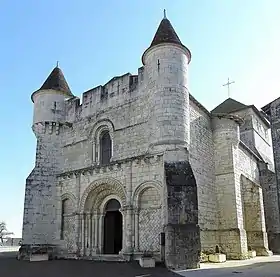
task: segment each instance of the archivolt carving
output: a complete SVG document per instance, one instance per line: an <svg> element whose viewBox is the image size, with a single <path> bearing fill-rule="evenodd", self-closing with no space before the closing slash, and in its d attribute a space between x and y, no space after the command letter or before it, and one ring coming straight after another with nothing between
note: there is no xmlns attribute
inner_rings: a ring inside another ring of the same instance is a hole
<svg viewBox="0 0 280 277"><path fill-rule="evenodd" d="M90 138L96 141L98 141L97 140L102 132L102 131L107 130L109 131L111 139L113 140L114 125L113 124L110 120L106 119L102 119L96 123L95 124L92 129L89 135Z"/></svg>
<svg viewBox="0 0 280 277"><path fill-rule="evenodd" d="M80 212L84 212L86 208L92 208L97 209L100 205L105 197L111 194L118 195L121 200L123 206L125 205L126 201L126 194L122 184L117 180L110 178L103 178L105 179L100 179L96 181L89 185L83 194L80 204Z"/></svg>
<svg viewBox="0 0 280 277"><path fill-rule="evenodd" d="M135 206L135 207L139 208L139 198L142 192L147 189L150 188L156 188L158 191L160 195L160 201L161 203L163 198L162 191L162 186L160 182L152 181L147 181L141 184L134 190L133 195L133 202Z"/></svg>
<svg viewBox="0 0 280 277"><path fill-rule="evenodd" d="M109 133L111 141L111 156L113 156L114 136L114 127L113 123L109 120L108 119L105 119L98 121L93 127L90 133L89 134L89 139L92 143L92 148L93 146L92 153L92 162L96 162L99 163L100 161L100 138L103 131L109 131Z"/></svg>
<svg viewBox="0 0 280 277"><path fill-rule="evenodd" d="M67 192L63 194L62 193L61 199L62 201L66 199L67 199L71 200L73 204L76 203L76 197L71 193Z"/></svg>

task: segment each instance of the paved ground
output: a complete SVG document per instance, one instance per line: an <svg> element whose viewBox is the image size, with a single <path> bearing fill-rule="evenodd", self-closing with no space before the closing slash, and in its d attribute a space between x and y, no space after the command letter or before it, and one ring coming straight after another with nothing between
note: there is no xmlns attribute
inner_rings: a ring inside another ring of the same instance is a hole
<svg viewBox="0 0 280 277"><path fill-rule="evenodd" d="M126 277L179 277L183 276L190 277L230 277L234 276L239 277L280 277L280 256L256 258L254 260L240 261L229 261L223 264L202 264L202 268L198 270L190 270L173 273L162 267L158 267L151 269L143 269L136 262L127 264L128 263L115 263L105 262L107 263L84 261L69 261L63 260L57 261L35 262L31 263L27 261L16 261L15 256L16 252L10 252L8 253L0 253L0 277L65 277L119 277L119 276Z"/></svg>
<svg viewBox="0 0 280 277"><path fill-rule="evenodd" d="M189 270L176 272L183 276L190 277L234 277L232 276L239 277L280 277L280 256L273 256L271 257L257 257L253 259L242 261L228 261L222 264L216 264L206 263L201 264L201 269L197 270Z"/></svg>
<svg viewBox="0 0 280 277"><path fill-rule="evenodd" d="M158 267L149 269L141 268L137 262L129 263L106 262L106 263L99 262L67 260L60 260L36 262L21 261L17 261L15 257L15 253L9 252L11 253L0 253L0 277L134 277L138 276L145 277L180 277L180 275L173 273L162 267Z"/></svg>

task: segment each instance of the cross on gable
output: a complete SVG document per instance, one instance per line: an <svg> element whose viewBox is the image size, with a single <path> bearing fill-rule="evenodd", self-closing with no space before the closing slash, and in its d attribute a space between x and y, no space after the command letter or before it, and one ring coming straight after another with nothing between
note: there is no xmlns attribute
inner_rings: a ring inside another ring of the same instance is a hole
<svg viewBox="0 0 280 277"><path fill-rule="evenodd" d="M229 77L228 80L229 81L225 84L223 84L223 86L227 86L228 88L228 96L230 99L230 85L236 82L234 81L230 81Z"/></svg>

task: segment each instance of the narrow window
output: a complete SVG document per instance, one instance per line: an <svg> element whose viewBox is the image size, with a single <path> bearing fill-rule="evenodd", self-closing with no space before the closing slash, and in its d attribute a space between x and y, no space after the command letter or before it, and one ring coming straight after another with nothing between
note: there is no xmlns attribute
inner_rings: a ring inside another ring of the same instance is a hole
<svg viewBox="0 0 280 277"><path fill-rule="evenodd" d="M109 131L106 131L102 133L100 137L100 164L102 165L109 164L112 154L112 142L110 136Z"/></svg>

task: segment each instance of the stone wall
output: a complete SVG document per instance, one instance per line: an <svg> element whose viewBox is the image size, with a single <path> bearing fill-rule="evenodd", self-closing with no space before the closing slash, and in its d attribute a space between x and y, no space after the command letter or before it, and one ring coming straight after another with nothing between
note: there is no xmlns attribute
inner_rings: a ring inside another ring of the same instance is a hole
<svg viewBox="0 0 280 277"><path fill-rule="evenodd" d="M279 218L280 214L279 210L280 202L280 149L280 138L279 134L280 126L280 100L279 98L270 103L268 112L269 114L271 125L271 132L273 151L275 167L275 177L266 165L261 165L261 178L263 182L262 186L263 186L266 193L267 194L263 196L268 200L268 203L265 203L265 209L271 213L269 218L267 219L269 240L269 244L272 250L276 253L280 253L280 229Z"/></svg>
<svg viewBox="0 0 280 277"><path fill-rule="evenodd" d="M144 72L145 88L149 96L149 110L150 114L149 121L149 143L156 147L166 145L175 145L188 146L190 133L189 102L188 79L188 66L190 59L187 54L185 49L179 45L171 44L163 44L159 46L148 48L143 55L142 59L144 64Z"/></svg>
<svg viewBox="0 0 280 277"><path fill-rule="evenodd" d="M165 162L164 166L166 179L167 199L167 223L165 229L166 242L165 249L165 263L169 268L178 269L195 268L199 267L201 247L200 238L200 232L198 222L198 212L197 185L190 163L187 161L183 161L179 162Z"/></svg>
<svg viewBox="0 0 280 277"><path fill-rule="evenodd" d="M58 243L60 236L58 229L57 212L59 198L57 197L56 180L56 175L60 164L61 150L60 139L56 132L56 127L51 125L43 125L39 123L33 126L33 130L37 137L37 143L35 167L28 177L26 181L24 208L23 231L23 245L42 244L53 244Z"/></svg>
<svg viewBox="0 0 280 277"><path fill-rule="evenodd" d="M270 249L275 253L280 253L280 219L278 199L277 191L276 176L274 172L270 171L265 163L259 162L260 180L261 185L263 190L264 206L265 214L266 228L268 236L268 244Z"/></svg>
<svg viewBox="0 0 280 277"><path fill-rule="evenodd" d="M240 199L241 201L240 187L238 183L236 185L235 170L235 161L234 157L238 155L239 131L238 118L225 116L217 116L212 119L214 150L215 169L217 194L218 212L218 220L219 224L218 229L219 240L222 251L226 253L229 258L239 258L247 251L245 243L246 243L246 233L244 238L244 232L239 224L242 217L242 213Z"/></svg>
<svg viewBox="0 0 280 277"><path fill-rule="evenodd" d="M190 104L190 139L189 158L196 181L197 185L199 214L198 219L201 232L201 244L202 250L213 250L218 242L216 231L218 228L218 216L217 193L215 184L214 165L214 147L212 135L211 120L210 115L193 101L191 99Z"/></svg>
<svg viewBox="0 0 280 277"><path fill-rule="evenodd" d="M145 251L156 252L160 252L160 240L159 242L160 234L163 229L163 224L161 216L161 193L155 188L151 187L144 190L139 197L139 237L140 245L139 249L141 252Z"/></svg>
<svg viewBox="0 0 280 277"><path fill-rule="evenodd" d="M61 238L59 238L65 242L65 246L67 249L69 254L70 253L75 253L76 249L76 239L75 232L76 228L75 213L75 204L72 198L68 197L67 195L63 195L61 203L62 204L61 217Z"/></svg>
<svg viewBox="0 0 280 277"><path fill-rule="evenodd" d="M272 145L271 135L271 131L268 122L266 125L263 121L255 112L252 108L249 108L235 113L244 119L244 123L240 127L240 137L241 141L245 143L247 147L248 147L254 152L262 157L269 165L270 170L274 171L274 165Z"/></svg>
<svg viewBox="0 0 280 277"><path fill-rule="evenodd" d="M43 90L39 92L38 92L34 95L33 96L34 103L33 124L39 123L50 122L64 122L65 120L65 98L66 98L64 94L53 90Z"/></svg>
<svg viewBox="0 0 280 277"><path fill-rule="evenodd" d="M241 178L241 186L242 202L243 226L246 231L248 250L249 247L257 252L257 255L268 255L268 243L265 223L265 219L263 203L263 197L262 190L261 186L251 181L247 178L242 175Z"/></svg>
<svg viewBox="0 0 280 277"><path fill-rule="evenodd" d="M128 211L124 210L123 223L124 229L123 242L124 252L129 247L133 248L135 252L152 251L158 254L160 249L159 244L159 236L162 231L165 218L163 199L163 177L162 156L157 156L153 157L139 157L135 159L119 161L107 166L93 168L83 169L74 173L64 173L59 176L60 192L61 197L68 197L79 200L75 212L79 214L95 211L102 214L101 204L109 197L117 197L120 201L123 210L128 206L132 207L131 219L129 219ZM76 217L77 226L75 232L77 251L83 255L89 255L90 251L89 247L95 243L89 236L87 227L81 226L81 218ZM115 184L122 187L125 194L123 194ZM101 247L99 238L96 246ZM92 227L93 237L96 230ZM89 225L92 223L84 223Z"/></svg>
<svg viewBox="0 0 280 277"><path fill-rule="evenodd" d="M99 129L105 127L109 129L113 144L113 153L112 160L118 160L130 157L141 155L148 151L148 141L149 135L147 129L147 118L149 114L147 109L147 99L143 97L122 106L112 107L111 109L103 110L101 114L94 114L90 117L73 123L72 127L66 129L63 138L64 145L63 150L63 156L64 160L62 166L62 171L67 171L81 168L89 166L98 162L98 149L97 145L99 140Z"/></svg>

